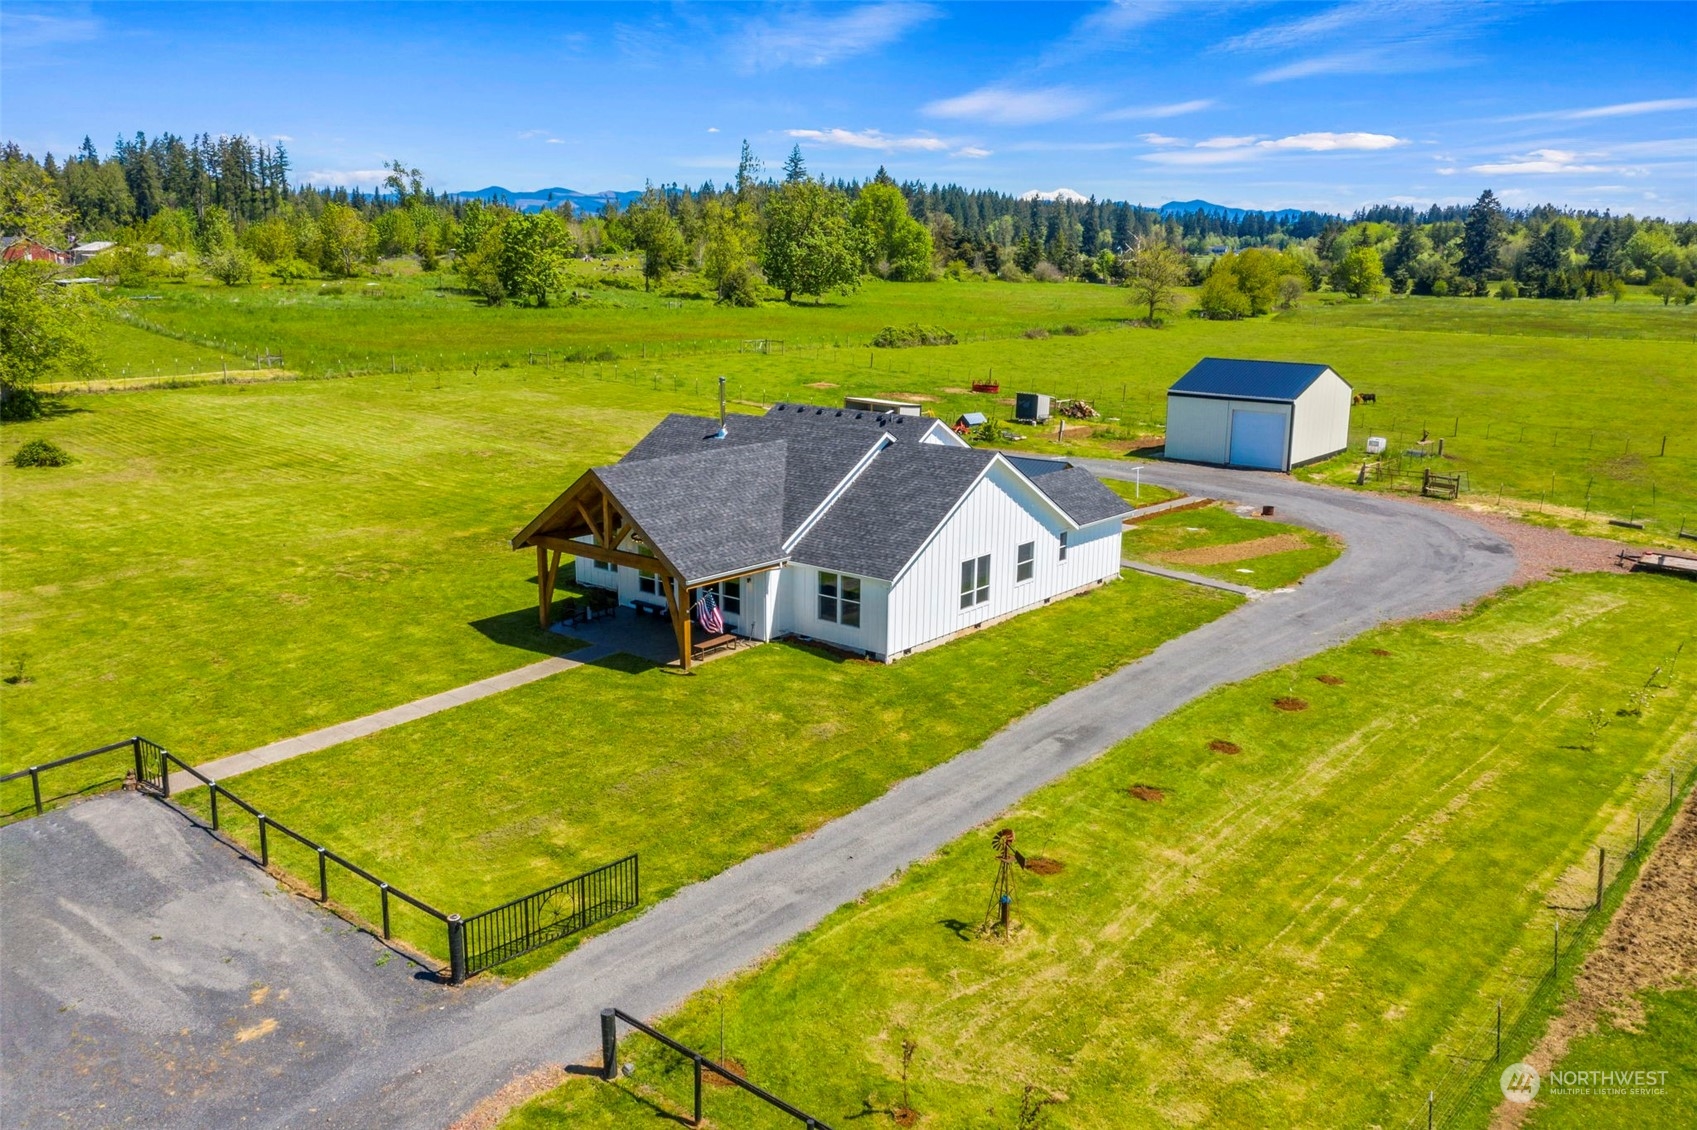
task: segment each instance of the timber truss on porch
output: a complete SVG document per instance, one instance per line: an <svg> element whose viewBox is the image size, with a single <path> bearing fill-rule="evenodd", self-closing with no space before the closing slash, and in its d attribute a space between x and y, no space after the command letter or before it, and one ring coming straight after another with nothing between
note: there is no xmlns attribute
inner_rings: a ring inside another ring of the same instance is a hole
<svg viewBox="0 0 1697 1130"><path fill-rule="evenodd" d="M565 556L578 557L636 569L654 575L663 594L678 647L679 663L684 672L692 668L692 613L695 592L708 585L744 578L778 568L783 562L771 562L739 571L695 579L688 578L630 515L629 508L622 504L595 472L590 469L510 541L515 550L534 545L536 551L539 619L544 630L549 627L549 617L559 568ZM623 548L628 545L641 546L646 552Z"/></svg>

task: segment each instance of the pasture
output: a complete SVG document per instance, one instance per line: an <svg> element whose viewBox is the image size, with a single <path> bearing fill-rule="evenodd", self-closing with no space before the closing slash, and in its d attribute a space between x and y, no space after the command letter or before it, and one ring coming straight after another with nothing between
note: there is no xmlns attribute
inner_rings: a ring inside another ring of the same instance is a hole
<svg viewBox="0 0 1697 1130"><path fill-rule="evenodd" d="M1599 515L1648 518L1647 536L1666 540L1697 522L1697 307L1662 306L1637 292L1626 302L1400 298L1370 304L1311 296L1296 310L1233 323L1176 318L1160 331L1135 327L1125 290L1079 283L1011 284L978 281L896 284L870 279L852 295L746 310L718 307L699 294L694 278L645 294L631 265L576 265L575 288L547 309L489 308L422 275L398 273L371 280L240 288L160 283L157 301L131 304L125 328L159 338L144 348L118 342L103 351L112 374L158 369L165 376L248 368L259 354L282 355L286 368L309 376L384 371L444 372L538 365L669 395L669 404L710 406L715 376L730 376L734 398L751 406L780 400L833 402L843 394L910 396L941 417L982 410L1023 439L1010 443L1031 450L1104 454L1125 452L1163 430L1165 388L1204 354L1325 361L1377 400L1355 410L1351 455L1303 473L1333 481L1352 481L1366 436L1386 435L1394 454L1414 448L1422 433L1447 441L1442 470L1465 472L1471 499L1542 513L1550 520L1597 525ZM1038 429L1010 425L1012 393L1020 389L1089 399L1104 419ZM867 348L879 328L916 322L953 331L961 343L899 351ZM969 392L980 380L1002 385L997 396Z"/></svg>
<svg viewBox="0 0 1697 1130"><path fill-rule="evenodd" d="M755 969L698 995L660 1028L716 1055L722 1016L726 1052L759 1083L836 1126L886 1117L901 1095L901 1042L917 1042L909 1084L922 1123L964 1128L1013 1126L1025 1091L1054 1101L1049 1124L1080 1128L1158 1125L1424 1125L1424 1098L1502 996L1514 995L1513 973L1546 953L1558 904L1584 888L1599 834L1631 828L1646 774L1655 787L1697 754L1697 701L1685 666L1634 715L1616 715L1681 639L1697 608L1690 585L1672 579L1589 575L1509 592L1455 621L1424 620L1384 628L1293 666L1212 692L833 915ZM613 1085L577 1078L510 1116L508 1130L562 1124L589 1127L656 1123L687 1107L689 1076L678 1058L633 1039L620 1052L635 1070ZM981 934L995 871L988 833L1005 825L1026 855L1051 862L1017 875L1011 940ZM712 1090L706 1110L717 1125L788 1126L735 1091ZM1587 728L1589 710L1616 720L1600 733ZM1683 1027L1663 1020L1655 1030L1674 1040ZM1298 712L1274 708L1288 697L1307 702Z"/></svg>

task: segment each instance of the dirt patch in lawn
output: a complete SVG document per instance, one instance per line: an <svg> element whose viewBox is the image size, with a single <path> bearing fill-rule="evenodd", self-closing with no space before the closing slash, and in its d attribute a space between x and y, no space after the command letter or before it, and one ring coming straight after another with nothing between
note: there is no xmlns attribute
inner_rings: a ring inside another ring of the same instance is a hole
<svg viewBox="0 0 1697 1130"><path fill-rule="evenodd" d="M937 401L938 397L934 395L918 393L890 393L880 395L879 399L883 399L922 403L932 403Z"/></svg>
<svg viewBox="0 0 1697 1130"><path fill-rule="evenodd" d="M1209 744L1209 748L1214 752L1229 755L1235 755L1241 753L1241 748L1237 743L1222 739L1214 739Z"/></svg>
<svg viewBox="0 0 1697 1130"><path fill-rule="evenodd" d="M1045 876L1057 874L1065 869L1065 864L1058 860L1039 856L1025 858L1024 869L1036 875Z"/></svg>
<svg viewBox="0 0 1697 1130"><path fill-rule="evenodd" d="M1152 803L1163 803L1166 795L1165 790L1157 787L1138 784L1127 789L1128 794L1137 799Z"/></svg>
<svg viewBox="0 0 1697 1130"><path fill-rule="evenodd" d="M719 1063L724 1070L737 1077L746 1079L747 1075L746 1068L733 1058L728 1057ZM716 1087L727 1088L736 1086L736 1084L726 1079L715 1071L709 1070L704 1070L703 1075L704 1080L709 1084Z"/></svg>
<svg viewBox="0 0 1697 1130"><path fill-rule="evenodd" d="M808 383L805 387L822 390L831 389L839 387L836 383L825 381Z"/></svg>
<svg viewBox="0 0 1697 1130"><path fill-rule="evenodd" d="M1281 696L1273 700L1273 704L1277 709L1287 712L1297 712L1304 711L1309 708L1309 704L1306 700L1292 696Z"/></svg>
<svg viewBox="0 0 1697 1130"><path fill-rule="evenodd" d="M1309 542L1298 534L1281 534L1234 543L1161 553L1152 556L1165 563L1184 565L1201 565L1224 564L1285 552L1309 548Z"/></svg>
<svg viewBox="0 0 1697 1130"><path fill-rule="evenodd" d="M1323 674L1316 676L1317 681L1329 686L1340 686L1344 684L1346 680L1339 676L1328 674Z"/></svg>
<svg viewBox="0 0 1697 1130"><path fill-rule="evenodd" d="M1374 648L1369 653L1377 657L1391 657L1393 653L1383 648Z"/></svg>
<svg viewBox="0 0 1697 1130"><path fill-rule="evenodd" d="M1643 1019L1639 994L1647 990L1667 990L1697 985L1697 806L1689 797L1671 829L1659 844L1598 943L1575 976L1574 996L1524 1061L1544 1074L1561 1061L1571 1042L1593 1031L1603 1019L1626 1030L1636 1029ZM1497 1130L1520 1127L1530 1106L1503 1101L1494 1113L1491 1125Z"/></svg>

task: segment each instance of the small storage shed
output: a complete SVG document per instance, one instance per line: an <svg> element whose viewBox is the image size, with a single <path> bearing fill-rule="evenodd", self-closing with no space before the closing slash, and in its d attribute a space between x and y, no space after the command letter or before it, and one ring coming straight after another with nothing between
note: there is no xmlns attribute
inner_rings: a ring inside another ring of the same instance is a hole
<svg viewBox="0 0 1697 1130"><path fill-rule="evenodd" d="M983 427L988 422L985 414L977 412L968 412L959 416L952 427L957 434L965 434L971 430Z"/></svg>
<svg viewBox="0 0 1697 1130"><path fill-rule="evenodd" d="M1279 471L1330 457L1347 448L1352 387L1327 365L1206 357L1169 388L1165 457L1175 460Z"/></svg>

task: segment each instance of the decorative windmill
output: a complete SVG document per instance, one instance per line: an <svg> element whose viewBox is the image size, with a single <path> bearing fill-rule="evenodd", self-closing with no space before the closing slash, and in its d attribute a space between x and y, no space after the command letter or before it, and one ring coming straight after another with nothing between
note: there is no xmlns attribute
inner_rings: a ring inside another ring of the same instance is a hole
<svg viewBox="0 0 1697 1130"><path fill-rule="evenodd" d="M1014 868L1024 868L1024 858L1014 847L1015 834L1011 828L1003 828L992 836L992 851L998 863L997 874L981 932L988 934L999 929L1004 940L1009 937L1011 908L1014 884Z"/></svg>

